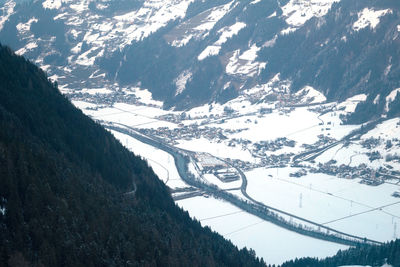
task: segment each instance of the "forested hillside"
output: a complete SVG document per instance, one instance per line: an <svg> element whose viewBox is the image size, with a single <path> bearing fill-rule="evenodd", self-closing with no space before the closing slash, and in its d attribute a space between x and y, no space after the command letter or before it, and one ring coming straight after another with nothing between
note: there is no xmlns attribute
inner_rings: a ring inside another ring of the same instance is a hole
<svg viewBox="0 0 400 267"><path fill-rule="evenodd" d="M240 251L220 236L202 227L174 204L167 189L143 160L128 151L108 132L84 115L59 93L57 85L49 82L44 72L23 58L13 54L9 48L1 46L0 51L0 245L0 266L261 266L265 265L254 257L254 253L245 249Z"/></svg>
<svg viewBox="0 0 400 267"><path fill-rule="evenodd" d="M339 251L335 256L320 260L312 258L297 259L283 264L282 267L305 267L303 266L314 267L320 266L329 267L333 267L345 265L355 265L382 266L385 264L389 264L396 267L400 265L400 239L387 243L381 246L371 246L354 248L344 251Z"/></svg>

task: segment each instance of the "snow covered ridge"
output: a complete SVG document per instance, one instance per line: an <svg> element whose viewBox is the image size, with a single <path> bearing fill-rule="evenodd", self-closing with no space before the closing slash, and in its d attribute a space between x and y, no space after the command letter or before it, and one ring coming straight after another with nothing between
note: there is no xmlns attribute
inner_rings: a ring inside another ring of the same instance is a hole
<svg viewBox="0 0 400 267"><path fill-rule="evenodd" d="M92 65L95 59L102 56L105 51L114 51L118 49L122 49L133 42L142 40L166 25L171 21L185 17L187 8L193 0L146 0L141 8L124 14L111 17L103 15L95 10L89 9L89 0L76 1L72 0L47 0L42 3L43 8L48 9L59 9L59 14L54 17L54 20L62 20L67 25L69 34L73 36L76 42L76 46L70 51L74 54L80 54L81 42L85 42L91 46L92 51L85 54L78 55L78 59L77 63L86 66ZM99 9L107 8L108 1L103 1L102 5Z"/></svg>
<svg viewBox="0 0 400 267"><path fill-rule="evenodd" d="M209 10L203 12L190 19L179 25L166 37L167 40L172 46L179 47L185 46L189 41L193 39L197 40L201 40L208 36L210 30L212 30L217 22L221 19L239 3L234 4L236 1L232 1L227 4L215 7Z"/></svg>
<svg viewBox="0 0 400 267"><path fill-rule="evenodd" d="M233 54L229 60L229 62L226 66L226 73L232 76L237 76L235 75L253 77L260 74L260 73L266 66L267 62L260 62L256 61L257 53L261 48L254 43L250 48L242 53L240 50L236 50Z"/></svg>
<svg viewBox="0 0 400 267"><path fill-rule="evenodd" d="M219 39L212 45L203 50L198 57L199 62L209 56L218 55L221 49L221 46L228 41L228 39L232 38L233 36L238 34L240 30L246 27L246 24L242 22L238 22L230 26L225 27L217 32L221 34Z"/></svg>
<svg viewBox="0 0 400 267"><path fill-rule="evenodd" d="M353 29L354 31L358 31L367 27L370 27L371 29L375 29L377 25L378 25L380 21L380 17L392 13L392 9L376 10L368 8L364 8L361 12L358 13L358 19L353 25Z"/></svg>
<svg viewBox="0 0 400 267"><path fill-rule="evenodd" d="M155 32L162 27L166 26L171 21L182 18L186 15L186 11L190 3L194 1L194 0L154 0L147 0L140 9L123 15L113 17L118 21L117 25L128 30L128 41L124 44L129 44L134 40L141 40L146 37Z"/></svg>
<svg viewBox="0 0 400 267"><path fill-rule="evenodd" d="M314 17L321 17L327 14L331 7L333 3L341 1L339 0L290 0L286 5L282 7L283 14L282 15L286 18L286 22L292 27L288 28L294 30L302 25L309 20Z"/></svg>

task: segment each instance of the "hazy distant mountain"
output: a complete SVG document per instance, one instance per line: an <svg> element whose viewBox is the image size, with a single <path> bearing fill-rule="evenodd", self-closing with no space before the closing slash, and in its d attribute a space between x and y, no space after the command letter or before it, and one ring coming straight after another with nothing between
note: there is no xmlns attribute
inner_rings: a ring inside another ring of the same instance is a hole
<svg viewBox="0 0 400 267"><path fill-rule="evenodd" d="M280 79L289 81L291 91L296 91L308 85L325 94L329 100L341 100L363 92L368 95L365 107L360 107L359 111L371 110L370 114L362 116L356 115L353 120L361 121L383 114L397 115L398 111L389 113L390 105L396 95L393 91L400 87L399 75L400 31L399 3L395 1L311 0L252 0L239 1L219 0L167 0L126 1L54 0L26 2L15 5L14 1L10 0L3 5L0 26L0 40L43 67L53 79L57 79L65 93L73 94L84 88L106 88L117 91L122 87L137 86L150 90L155 98L164 101L166 107L186 108L214 101L224 102L239 95L242 90L265 84L278 74Z"/></svg>

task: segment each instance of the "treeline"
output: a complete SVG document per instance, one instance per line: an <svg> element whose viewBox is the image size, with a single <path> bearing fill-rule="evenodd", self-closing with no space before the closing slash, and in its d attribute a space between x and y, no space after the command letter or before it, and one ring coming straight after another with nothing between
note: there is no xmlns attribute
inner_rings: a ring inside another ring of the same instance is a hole
<svg viewBox="0 0 400 267"><path fill-rule="evenodd" d="M335 256L320 260L313 258L305 258L293 260L282 264L282 267L333 267L345 265L355 265L382 266L386 263L395 267L400 266L400 239L390 242L380 246L366 246L351 248L347 250L343 251L339 251Z"/></svg>
<svg viewBox="0 0 400 267"><path fill-rule="evenodd" d="M190 219L189 215L175 205L167 189L143 160L127 150L108 132L83 114L58 92L56 85L49 82L44 72L23 58L15 55L9 48L0 45L0 266L265 266L263 262L255 258L254 252L246 249L239 250L224 238ZM134 183L137 188L135 196L126 197L124 193L132 190Z"/></svg>

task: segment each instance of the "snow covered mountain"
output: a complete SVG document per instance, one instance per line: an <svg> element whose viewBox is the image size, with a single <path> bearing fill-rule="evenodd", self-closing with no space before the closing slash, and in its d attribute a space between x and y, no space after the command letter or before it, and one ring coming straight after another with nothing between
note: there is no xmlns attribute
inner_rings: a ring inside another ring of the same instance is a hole
<svg viewBox="0 0 400 267"><path fill-rule="evenodd" d="M72 98L99 93L107 93L111 99L125 96L138 87L149 90L154 98L163 102L165 108L184 109L211 102L224 102L241 95L245 90L265 87L272 82L278 82L283 90L290 92L319 91L329 101L341 101L358 94L368 95L365 101L358 105L355 113L349 117L350 121L359 122L368 120L374 117L399 115L400 61L400 4L394 1L310 0L199 0L49 0L21 1L9 0L1 4L0 31L0 40L45 69L52 80L57 80L61 90Z"/></svg>

